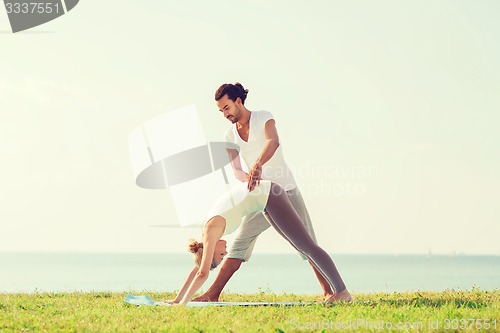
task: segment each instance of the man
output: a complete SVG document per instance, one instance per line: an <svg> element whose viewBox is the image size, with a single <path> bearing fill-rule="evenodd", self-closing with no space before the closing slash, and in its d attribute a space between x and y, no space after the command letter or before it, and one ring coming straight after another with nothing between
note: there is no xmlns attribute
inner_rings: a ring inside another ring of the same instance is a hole
<svg viewBox="0 0 500 333"><path fill-rule="evenodd" d="M232 158L232 164L235 176L240 180L244 182L248 181L248 190L252 191L261 179L270 180L277 183L285 189L293 206L299 215L312 239L317 242L307 209L293 176L285 162L276 127L272 114L266 111L250 111L244 105L248 91L239 83L234 84L222 84L215 93L215 100L220 112L234 125L226 132L226 141L236 144L241 148L239 153L250 168L248 174L243 171L239 157ZM244 261L248 261L252 253L257 236L271 226L261 211L245 217L236 237L222 266L212 286L202 295L193 299L193 301L218 301L221 292L228 281L239 268ZM311 265L327 299L335 296L330 286L324 277ZM300 255L305 260L306 256ZM233 154L238 154L234 150Z"/></svg>

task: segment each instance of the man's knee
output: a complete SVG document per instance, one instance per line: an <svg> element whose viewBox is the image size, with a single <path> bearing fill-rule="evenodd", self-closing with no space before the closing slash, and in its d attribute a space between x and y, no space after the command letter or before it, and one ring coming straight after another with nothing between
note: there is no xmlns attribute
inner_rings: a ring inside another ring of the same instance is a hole
<svg viewBox="0 0 500 333"><path fill-rule="evenodd" d="M299 248L299 252L306 257L309 258L313 257L319 253L324 252L317 244L312 241L311 242L307 242L307 244Z"/></svg>
<svg viewBox="0 0 500 333"><path fill-rule="evenodd" d="M243 262L243 260L242 259L230 258L226 258L224 263L222 266L221 270L225 270L232 271L234 272L238 270Z"/></svg>

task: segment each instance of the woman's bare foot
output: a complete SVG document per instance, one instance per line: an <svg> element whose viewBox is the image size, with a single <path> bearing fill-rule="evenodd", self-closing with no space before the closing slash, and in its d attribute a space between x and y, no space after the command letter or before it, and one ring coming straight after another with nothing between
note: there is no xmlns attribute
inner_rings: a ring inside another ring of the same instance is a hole
<svg viewBox="0 0 500 333"><path fill-rule="evenodd" d="M342 292L334 294L325 300L325 303L342 302L350 302L352 301L352 297L351 296L347 289L346 289L342 291Z"/></svg>

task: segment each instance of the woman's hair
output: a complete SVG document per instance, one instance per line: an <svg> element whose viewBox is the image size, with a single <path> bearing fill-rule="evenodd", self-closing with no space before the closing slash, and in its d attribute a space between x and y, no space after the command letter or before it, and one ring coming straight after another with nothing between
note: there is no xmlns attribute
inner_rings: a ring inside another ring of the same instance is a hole
<svg viewBox="0 0 500 333"><path fill-rule="evenodd" d="M191 238L188 242L188 252L193 253L194 257L194 261L198 268L201 264L203 253L203 243L199 243L199 242ZM217 265L212 259L210 270L212 270L217 267Z"/></svg>
<svg viewBox="0 0 500 333"><path fill-rule="evenodd" d="M224 84L220 86L217 90L215 94L215 100L218 101L225 95L227 94L228 98L234 102L235 102L238 97L241 99L243 105L245 101L249 90L244 88L239 82L234 83L236 84Z"/></svg>

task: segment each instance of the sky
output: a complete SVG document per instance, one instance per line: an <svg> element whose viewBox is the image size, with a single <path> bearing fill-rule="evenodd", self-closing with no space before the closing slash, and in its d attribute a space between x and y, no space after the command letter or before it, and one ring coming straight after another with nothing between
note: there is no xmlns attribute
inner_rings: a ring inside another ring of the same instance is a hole
<svg viewBox="0 0 500 333"><path fill-rule="evenodd" d="M305 199L320 243L329 253L397 254L500 254L500 210L498 205L500 182L500 135L497 128L500 121L500 26L498 1L319 1L195 1L83 0L70 12L56 20L24 32L12 34L6 12L0 12L0 252L184 252L188 238L201 236L200 229L151 227L179 222L169 190L146 190L135 185L128 148L128 134L149 119L187 105L196 105L207 141L221 141L230 123L219 114L213 96L220 84L239 81L250 91L245 106L252 111L265 110L273 112L284 153ZM255 253L293 253L292 248L270 229L259 237Z"/></svg>

